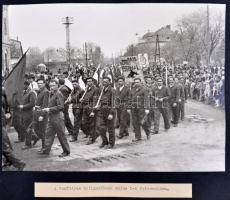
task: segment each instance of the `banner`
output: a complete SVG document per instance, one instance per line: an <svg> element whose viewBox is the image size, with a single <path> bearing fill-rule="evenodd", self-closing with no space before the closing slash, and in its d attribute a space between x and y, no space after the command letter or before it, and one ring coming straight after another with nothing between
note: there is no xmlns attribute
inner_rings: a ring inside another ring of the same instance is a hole
<svg viewBox="0 0 230 200"><path fill-rule="evenodd" d="M138 64L138 60L137 56L129 56L125 57L121 57L121 59L120 63L123 71L137 70L139 69Z"/></svg>
<svg viewBox="0 0 230 200"><path fill-rule="evenodd" d="M23 56L21 58L16 65L9 74L6 78L4 85L8 103L12 107L15 103L20 104L22 98L24 86L25 73L26 69L26 53L29 51L27 50Z"/></svg>
<svg viewBox="0 0 230 200"><path fill-rule="evenodd" d="M142 70L145 70L150 67L149 66L148 54L146 53L144 54L138 54L138 61L139 65Z"/></svg>

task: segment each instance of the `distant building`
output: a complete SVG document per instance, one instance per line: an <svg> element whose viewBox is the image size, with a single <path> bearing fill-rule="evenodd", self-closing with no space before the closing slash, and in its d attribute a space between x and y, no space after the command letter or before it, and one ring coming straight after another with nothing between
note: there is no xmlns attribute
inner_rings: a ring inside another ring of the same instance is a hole
<svg viewBox="0 0 230 200"><path fill-rule="evenodd" d="M162 27L156 31L154 32L149 32L145 34L142 36L142 40L144 40L146 42L152 42L156 41L156 37L158 34L159 38L159 42L162 43L166 43L170 41L171 41L171 39L174 33L171 29L171 26L169 25L165 25L167 26Z"/></svg>
<svg viewBox="0 0 230 200"><path fill-rule="evenodd" d="M171 30L171 26L169 25L165 25L167 26L164 26L154 32L150 32L150 31L146 33L140 38L138 44L136 44L140 47L144 47L144 49L146 49L146 53L148 53L149 59L149 63L151 63L151 64L155 62L155 56L154 54L156 46L156 39L158 34L159 42L159 46L161 47L171 41L175 33L175 32ZM147 49L145 48L147 47Z"/></svg>
<svg viewBox="0 0 230 200"><path fill-rule="evenodd" d="M22 46L20 41L14 39L10 39L10 53L11 65L12 69L17 63L22 56L23 54Z"/></svg>
<svg viewBox="0 0 230 200"><path fill-rule="evenodd" d="M12 68L11 69L10 58L10 41L9 30L8 13L8 7L5 5L3 5L2 11L3 9L2 22L2 76L4 76L10 72Z"/></svg>

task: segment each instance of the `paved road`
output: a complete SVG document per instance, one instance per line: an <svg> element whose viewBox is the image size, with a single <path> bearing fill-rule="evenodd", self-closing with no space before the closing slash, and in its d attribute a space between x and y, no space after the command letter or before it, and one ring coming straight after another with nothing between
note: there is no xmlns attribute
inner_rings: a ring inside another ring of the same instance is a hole
<svg viewBox="0 0 230 200"><path fill-rule="evenodd" d="M22 152L21 148L22 144L14 144L15 151L19 157L26 161L27 165L25 170L30 171L150 171L154 172L161 171L225 171L225 112L219 109L199 102L189 101L186 105L186 119L182 122L176 128L172 127L168 132L164 132L163 127L163 123L161 122L160 134L152 136L148 142L143 134L143 140L139 143L132 143L131 141L134 137L131 126L130 131L130 136L116 141L116 145L114 149L100 149L97 147L101 144L100 137L94 145L85 145L86 141L82 133L80 133L78 142L70 143L71 151L71 155L64 158L57 157L62 151L56 137L50 156L46 157L35 154L41 146L40 142L33 148ZM17 137L16 131L12 130L9 134L11 141L15 141ZM11 166L8 170L14 170ZM118 135L118 130L115 131Z"/></svg>

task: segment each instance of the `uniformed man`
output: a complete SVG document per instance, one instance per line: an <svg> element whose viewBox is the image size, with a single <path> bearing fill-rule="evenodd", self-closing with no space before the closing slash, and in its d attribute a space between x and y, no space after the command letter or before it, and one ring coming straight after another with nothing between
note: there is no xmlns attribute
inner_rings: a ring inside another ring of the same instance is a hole
<svg viewBox="0 0 230 200"><path fill-rule="evenodd" d="M35 105L36 99L36 92L29 87L30 86L30 82L29 81L25 81L24 84L24 89L23 93L22 104L20 105L18 105L18 107L21 113L22 121L21 128L22 126L22 133L26 134L25 135L25 146L22 147L23 150L27 149L32 147L32 132L27 130L32 124L33 120L33 109Z"/></svg>
<svg viewBox="0 0 230 200"><path fill-rule="evenodd" d="M46 83L44 79L45 78L39 78L37 81L38 87L37 98L35 107L34 118L33 126L34 130L38 137L38 139L41 139L42 144L42 148L38 151L42 151L45 146L45 132L47 124L48 117L46 113L42 112L41 113L41 109L49 107L48 106L49 96L49 92L45 85Z"/></svg>
<svg viewBox="0 0 230 200"><path fill-rule="evenodd" d="M82 125L82 129L87 138L88 137L90 138L86 144L89 145L94 143L97 137L96 135L95 126L95 117L90 116L91 113L93 109L94 96L95 96L97 89L97 88L93 83L93 79L92 77L88 77L86 80L87 84L85 93L84 94L80 100L81 103L83 108Z"/></svg>
<svg viewBox="0 0 230 200"><path fill-rule="evenodd" d="M170 97L170 93L168 88L167 87L163 85L163 79L159 77L157 80L157 86L154 87L152 91L152 96L154 101L152 101L153 103L154 104L150 106L154 108L154 130L153 134L157 134L159 133L160 119L160 115L162 114L164 122L165 131L167 131L170 127L169 116L169 112L168 101Z"/></svg>
<svg viewBox="0 0 230 200"><path fill-rule="evenodd" d="M74 89L74 90L70 98L69 104L70 103L72 103L72 109L74 117L74 122L72 138L71 138L70 142L74 142L77 141L80 127L81 127L82 123L82 118L83 110L81 102L80 104L80 99L84 93L84 91L79 85L78 80L74 79L72 82Z"/></svg>
<svg viewBox="0 0 230 200"><path fill-rule="evenodd" d="M103 77L102 82L103 87L98 89L97 92L96 96L98 97L97 101L95 102L96 104L93 111L90 116L92 116L96 115L96 134L101 136L102 142L102 143L99 148L113 148L115 144L115 129L114 125L115 119L115 108L113 104L114 104L115 91L111 86L111 79L108 77ZM105 136L108 130L109 137Z"/></svg>
<svg viewBox="0 0 230 200"><path fill-rule="evenodd" d="M73 126L69 116L69 105L70 104L66 103L64 105L64 119L65 125L68 131L69 135L72 135L73 133ZM68 98L71 92L71 89L65 85L65 80L61 78L62 79L59 79L60 88L59 89L62 94L64 98L64 101L65 103Z"/></svg>
<svg viewBox="0 0 230 200"><path fill-rule="evenodd" d="M156 86L155 82L153 82L153 77L149 75L145 77L145 83L146 81L145 87L148 93L148 97L149 101L150 104L153 100L152 95L152 91L154 87L155 86ZM154 129L154 127L152 127L152 124L154 123L152 123L154 119L154 107L150 107L150 112L147 117L148 122L150 126L150 130L152 133L152 129Z"/></svg>
<svg viewBox="0 0 230 200"><path fill-rule="evenodd" d="M180 92L179 107L179 117L183 122L185 115L185 103L187 100L187 94L188 94L186 85L185 85L183 77L180 77L180 79L178 83L179 85L180 83Z"/></svg>
<svg viewBox="0 0 230 200"><path fill-rule="evenodd" d="M5 164L6 162L8 166L11 165L12 165L20 171L24 171L23 170L26 165L23 161L17 158L13 152L13 149L9 138L7 134L6 128L6 124L7 118L6 116L10 117L9 109L7 101L7 98L5 94L4 88L2 88L2 153L5 158Z"/></svg>
<svg viewBox="0 0 230 200"><path fill-rule="evenodd" d="M49 155L56 134L61 145L63 150L63 153L58 157L64 157L69 155L70 153L70 148L67 140L65 134L64 117L63 113L64 107L64 99L63 94L59 91L58 87L58 83L56 80L52 79L50 82L50 94L49 98L48 107L47 108L43 108L42 111L48 114L48 123L45 135L45 148L39 153L45 155Z"/></svg>
<svg viewBox="0 0 230 200"><path fill-rule="evenodd" d="M172 123L175 128L178 124L179 118L179 110L178 112L179 106L180 92L180 88L175 84L173 79L171 76L169 79L170 101L169 99L169 102L170 106L169 104L170 110L169 108L170 115L169 113L170 119L169 117L170 121L172 119L171 123Z"/></svg>
<svg viewBox="0 0 230 200"><path fill-rule="evenodd" d="M135 139L131 141L136 142L137 142L141 140L142 139L141 134L141 125L144 130L148 139L150 139L150 126L148 123L147 117L147 116L149 113L148 97L148 93L146 89L142 86L141 79L139 78L135 78L133 87L131 91L130 100L130 105L129 105L131 109L132 121L135 135Z"/></svg>
<svg viewBox="0 0 230 200"><path fill-rule="evenodd" d="M118 138L120 139L124 137L129 135L128 128L130 119L130 115L127 110L128 100L129 102L130 91L129 87L125 85L125 78L123 77L118 77L118 86L116 90L115 101L116 105L117 117L120 129Z"/></svg>

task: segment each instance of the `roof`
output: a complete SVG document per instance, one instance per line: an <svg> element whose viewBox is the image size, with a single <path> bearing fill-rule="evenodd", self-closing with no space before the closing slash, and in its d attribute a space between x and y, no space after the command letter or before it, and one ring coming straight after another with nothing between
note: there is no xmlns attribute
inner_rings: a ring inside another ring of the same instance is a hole
<svg viewBox="0 0 230 200"><path fill-rule="evenodd" d="M157 35L159 35L159 38L160 42L166 42L170 40L170 36L172 36L174 32L171 30L171 26L169 25L165 25L167 26L162 27L156 31L154 32L149 32L143 35L142 39L148 40L155 41Z"/></svg>

